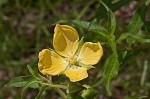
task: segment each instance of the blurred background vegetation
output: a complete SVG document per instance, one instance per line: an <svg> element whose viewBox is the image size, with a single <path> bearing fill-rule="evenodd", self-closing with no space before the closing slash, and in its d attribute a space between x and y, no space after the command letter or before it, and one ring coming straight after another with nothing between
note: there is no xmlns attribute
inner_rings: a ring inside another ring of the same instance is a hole
<svg viewBox="0 0 150 99"><path fill-rule="evenodd" d="M0 99L20 99L21 88L3 88L4 84L13 77L20 76L28 75L27 64L29 64L35 69L37 68L38 54L43 48L53 48L52 44L53 36L53 30L57 22L62 22L59 24L66 24L71 25L76 28L80 36L80 37L84 36L86 41L101 42L103 46L104 51L104 55L100 63L96 65L97 69L93 69L89 71L90 77L85 81L92 84L102 71L103 69L104 62L111 52L110 48L105 43L103 38L97 34L91 33L87 30L70 23L61 23L65 20L78 20L94 22L98 23L107 28L107 13L103 7L99 4L99 0L0 0ZM120 51L127 50L129 53L127 58L125 62L120 67L118 75L112 82L112 97L108 96L106 91L103 85L100 85L96 88L99 92L98 99L133 99L137 97L140 98L146 98L150 97L150 48L150 44L137 41L131 46L130 46L124 41L117 43L117 46ZM143 4L144 0L103 0L106 4L114 13L116 17L117 25L115 33L117 39L122 33L126 33L128 30L128 25L134 14L137 9ZM148 10L145 18L146 18L144 25L138 33L140 34L149 35L150 31L150 6L148 6ZM44 94L43 99L56 99L60 96L51 90L47 90ZM27 99L34 99L35 95L37 94L38 90L30 89L27 94ZM63 77L58 79L57 80L57 76L54 80L56 82L62 82L64 81Z"/></svg>

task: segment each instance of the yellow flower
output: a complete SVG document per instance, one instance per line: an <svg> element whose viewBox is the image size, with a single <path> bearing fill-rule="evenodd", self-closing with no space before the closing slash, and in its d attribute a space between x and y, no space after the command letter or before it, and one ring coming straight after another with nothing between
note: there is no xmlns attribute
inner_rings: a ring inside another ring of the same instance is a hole
<svg viewBox="0 0 150 99"><path fill-rule="evenodd" d="M57 75L63 72L70 80L70 81L74 82L79 81L88 77L88 74L87 71L89 69L79 64L81 63L85 65L93 65L98 63L103 54L103 50L100 44L101 43L96 43L88 42L84 43L82 47L81 48L79 53L77 53L79 42L79 36L76 30L70 26L66 25L61 25L57 24L54 30L53 46L54 46L55 51L47 49L42 50L39 54L39 61L38 65L39 71L45 75L53 75L51 76Z"/></svg>

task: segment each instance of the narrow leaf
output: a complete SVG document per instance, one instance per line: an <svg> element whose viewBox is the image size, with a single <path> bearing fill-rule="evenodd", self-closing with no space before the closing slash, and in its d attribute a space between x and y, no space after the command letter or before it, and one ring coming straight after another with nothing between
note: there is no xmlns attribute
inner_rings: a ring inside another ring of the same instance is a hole
<svg viewBox="0 0 150 99"><path fill-rule="evenodd" d="M109 44L113 52L117 57L118 55L117 49L116 46L116 42L114 34L113 36L112 34L109 38Z"/></svg>
<svg viewBox="0 0 150 99"><path fill-rule="evenodd" d="M104 37L106 37L107 33L106 35L106 31L105 28L95 23L91 22L82 21L76 20L72 20L71 22L77 26L80 27L87 29L89 31L97 33L103 36Z"/></svg>
<svg viewBox="0 0 150 99"><path fill-rule="evenodd" d="M32 76L30 75L28 76L21 76L13 78L6 84L5 83L5 87L23 87L27 82L35 80L36 79ZM30 87L32 87L31 85Z"/></svg>
<svg viewBox="0 0 150 99"><path fill-rule="evenodd" d="M129 25L128 24L129 32L130 32L134 34L138 33L139 29L141 29L141 28L143 24L143 20L145 20L145 15L147 11L147 6L144 4L142 5L141 6L136 12L131 21Z"/></svg>
<svg viewBox="0 0 150 99"><path fill-rule="evenodd" d="M79 92L85 88L80 84L78 83L74 83L70 82L68 85L69 89L68 87L68 92L69 94Z"/></svg>
<svg viewBox="0 0 150 99"><path fill-rule="evenodd" d="M116 21L115 16L111 10L109 8L109 13L108 26L108 32L111 36L112 35L115 33L116 25Z"/></svg>
<svg viewBox="0 0 150 99"><path fill-rule="evenodd" d="M111 88L110 83L111 85L111 80L117 76L119 67L119 62L117 56L114 54L112 54L108 60L105 66L105 68L102 80L105 85L107 91L110 96L111 94Z"/></svg>
<svg viewBox="0 0 150 99"><path fill-rule="evenodd" d="M108 9L108 7L105 3L101 1L101 4L105 7L108 12L108 34L113 35L115 31L116 25L116 21L115 16L111 10L109 7Z"/></svg>
<svg viewBox="0 0 150 99"><path fill-rule="evenodd" d="M117 41L117 42L121 42L123 40L128 38L129 39L130 37L130 40L134 40L135 42L135 40L140 41L146 43L150 43L150 35L141 35L129 33L125 33L121 35Z"/></svg>
<svg viewBox="0 0 150 99"><path fill-rule="evenodd" d="M143 86L147 77L145 76L147 76L148 66L148 61L146 59L144 62L143 72L141 78L141 85Z"/></svg>
<svg viewBox="0 0 150 99"><path fill-rule="evenodd" d="M138 34L139 31L142 27L144 23L145 17L147 10L147 6L144 4L142 4L138 10L136 12L131 21L129 25L128 24L129 33L136 34ZM128 43L131 45L136 41L134 40L128 39Z"/></svg>
<svg viewBox="0 0 150 99"><path fill-rule="evenodd" d="M32 76L39 80L39 77L38 79L39 75L35 72L34 72L30 65L27 65L27 67L29 71Z"/></svg>
<svg viewBox="0 0 150 99"><path fill-rule="evenodd" d="M27 65L27 67L31 75L34 75L34 72L30 65Z"/></svg>

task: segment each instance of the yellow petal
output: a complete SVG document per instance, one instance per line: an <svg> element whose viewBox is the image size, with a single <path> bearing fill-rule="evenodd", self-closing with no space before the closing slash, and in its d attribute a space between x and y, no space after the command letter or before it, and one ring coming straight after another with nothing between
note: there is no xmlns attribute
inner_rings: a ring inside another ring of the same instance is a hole
<svg viewBox="0 0 150 99"><path fill-rule="evenodd" d="M54 48L58 54L59 53L61 55L66 57L71 54L75 54L75 52L76 52L78 48L78 44L79 38L78 34L76 30L70 26L66 25L61 25L57 24L55 27L54 32L53 44Z"/></svg>
<svg viewBox="0 0 150 99"><path fill-rule="evenodd" d="M69 81L76 82L82 80L88 77L87 69L86 68L78 67L71 67L71 68L65 71L65 75L71 80Z"/></svg>
<svg viewBox="0 0 150 99"><path fill-rule="evenodd" d="M49 49L46 49L42 50L39 54L39 58L38 67L39 71L45 75L56 75L65 70L68 64L63 58L53 51L50 51Z"/></svg>
<svg viewBox="0 0 150 99"><path fill-rule="evenodd" d="M77 60L84 64L89 64L93 65L98 63L103 54L103 50L100 44L101 43L97 43L87 42L85 43L84 43L81 49Z"/></svg>

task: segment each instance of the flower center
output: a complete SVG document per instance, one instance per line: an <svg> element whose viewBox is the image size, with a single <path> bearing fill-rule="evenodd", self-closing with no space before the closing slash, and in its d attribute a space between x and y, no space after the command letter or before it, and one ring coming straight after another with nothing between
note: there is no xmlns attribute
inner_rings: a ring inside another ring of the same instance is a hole
<svg viewBox="0 0 150 99"><path fill-rule="evenodd" d="M68 57L68 61L70 65L75 65L77 61L77 59L75 55L72 55Z"/></svg>

